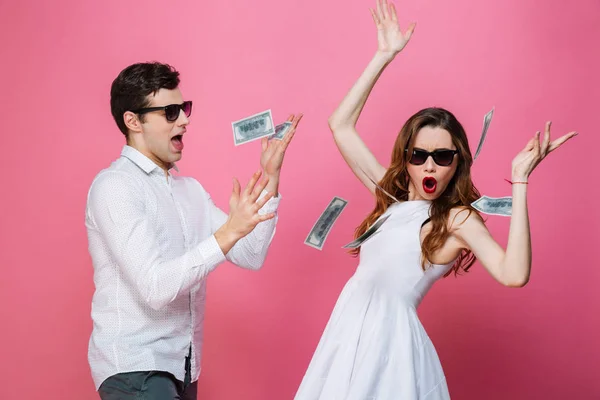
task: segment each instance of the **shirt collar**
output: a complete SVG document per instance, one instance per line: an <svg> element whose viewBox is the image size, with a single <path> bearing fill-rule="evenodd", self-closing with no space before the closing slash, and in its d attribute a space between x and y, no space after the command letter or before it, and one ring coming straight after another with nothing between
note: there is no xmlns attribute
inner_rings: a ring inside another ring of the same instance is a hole
<svg viewBox="0 0 600 400"><path fill-rule="evenodd" d="M127 158L139 167L148 174L160 167L149 158L133 147L125 144L121 152L121 156L123 156ZM173 162L172 167L175 171L179 172L177 165Z"/></svg>

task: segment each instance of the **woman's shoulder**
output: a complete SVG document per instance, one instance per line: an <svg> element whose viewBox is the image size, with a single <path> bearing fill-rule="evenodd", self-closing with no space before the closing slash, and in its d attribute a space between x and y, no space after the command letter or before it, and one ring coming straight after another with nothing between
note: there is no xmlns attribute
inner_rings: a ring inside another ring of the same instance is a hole
<svg viewBox="0 0 600 400"><path fill-rule="evenodd" d="M485 222L477 210L470 206L459 205L452 208L450 211L448 219L448 228L451 232L456 231L474 224L481 224Z"/></svg>

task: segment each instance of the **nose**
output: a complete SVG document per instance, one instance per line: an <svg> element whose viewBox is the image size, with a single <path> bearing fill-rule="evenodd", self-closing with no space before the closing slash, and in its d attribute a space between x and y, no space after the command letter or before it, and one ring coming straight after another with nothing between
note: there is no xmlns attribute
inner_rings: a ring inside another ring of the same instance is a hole
<svg viewBox="0 0 600 400"><path fill-rule="evenodd" d="M436 165L431 155L429 155L424 164L424 170L427 172L431 173L436 171Z"/></svg>
<svg viewBox="0 0 600 400"><path fill-rule="evenodd" d="M182 109L180 109L178 118L176 121L179 127L180 126L185 126L189 124L190 123L190 119L187 117Z"/></svg>

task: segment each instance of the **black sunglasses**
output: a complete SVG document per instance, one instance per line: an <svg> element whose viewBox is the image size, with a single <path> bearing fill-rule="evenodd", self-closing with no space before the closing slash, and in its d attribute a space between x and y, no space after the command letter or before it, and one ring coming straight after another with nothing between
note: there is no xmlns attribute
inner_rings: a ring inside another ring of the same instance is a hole
<svg viewBox="0 0 600 400"><path fill-rule="evenodd" d="M430 152L420 149L413 149L412 155L409 160L410 163L414 165L422 165L425 163L429 156L431 156L436 164L440 166L448 166L452 164L455 154L458 154L458 150L440 149ZM404 151L408 154L408 148Z"/></svg>
<svg viewBox="0 0 600 400"><path fill-rule="evenodd" d="M142 114L154 111L159 111L164 110L167 121L172 122L176 121L178 119L181 109L187 117L190 117L192 109L192 101L185 101L181 104L173 104L165 106L157 107L141 108L143 109L132 110L132 112L138 114Z"/></svg>

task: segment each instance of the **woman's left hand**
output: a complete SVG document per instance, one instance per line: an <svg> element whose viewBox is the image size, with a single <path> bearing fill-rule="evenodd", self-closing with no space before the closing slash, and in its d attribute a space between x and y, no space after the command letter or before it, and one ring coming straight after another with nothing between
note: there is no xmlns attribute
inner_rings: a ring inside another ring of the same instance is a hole
<svg viewBox="0 0 600 400"><path fill-rule="evenodd" d="M553 141L550 141L550 129L551 123L549 120L546 124L544 138L540 144L540 132L538 131L525 147L512 161L512 173L513 181L526 181L531 173L536 167L549 153L558 148L568 140L577 135L577 132L571 132Z"/></svg>

